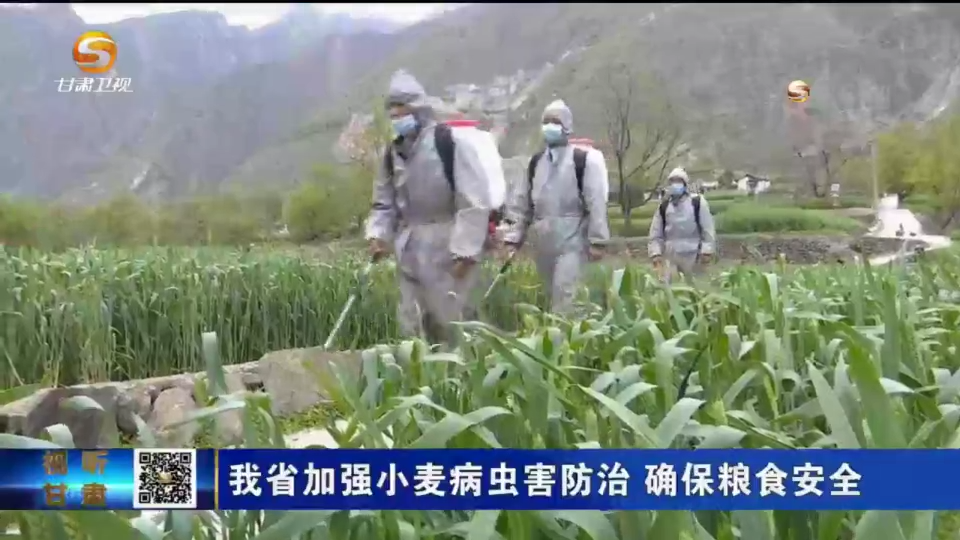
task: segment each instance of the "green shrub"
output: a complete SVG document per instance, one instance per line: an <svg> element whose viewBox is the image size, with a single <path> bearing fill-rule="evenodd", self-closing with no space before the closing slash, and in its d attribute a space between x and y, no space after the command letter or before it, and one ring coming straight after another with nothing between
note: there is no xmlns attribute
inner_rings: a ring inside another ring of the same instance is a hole
<svg viewBox="0 0 960 540"><path fill-rule="evenodd" d="M632 217L630 227L627 227L622 217L618 217L609 221L610 231L612 236L629 238L634 237L643 237L648 236L652 218L640 218Z"/></svg>
<svg viewBox="0 0 960 540"><path fill-rule="evenodd" d="M738 190L732 189L728 190L721 190L709 191L703 194L704 197L708 199L712 203L715 201L739 201L747 198L747 194Z"/></svg>
<svg viewBox="0 0 960 540"><path fill-rule="evenodd" d="M293 240L299 242L311 242L323 239L340 238L347 234L358 231L369 212L372 181L361 168L341 167L317 167L311 180L303 184L290 195L284 215Z"/></svg>
<svg viewBox="0 0 960 540"><path fill-rule="evenodd" d="M244 212L241 206L234 201L198 200L164 207L154 215L153 240L162 245L197 245L240 244L254 242L262 232L263 225Z"/></svg>
<svg viewBox="0 0 960 540"><path fill-rule="evenodd" d="M864 196L854 196L840 197L836 200L828 196L828 197L803 200L799 202L799 207L806 209L820 209L827 210L835 208L872 208L874 204L871 198Z"/></svg>
<svg viewBox="0 0 960 540"><path fill-rule="evenodd" d="M917 215L931 217L936 217L940 213L937 205L922 203L909 203L903 205L903 207L913 212Z"/></svg>
<svg viewBox="0 0 960 540"><path fill-rule="evenodd" d="M651 201L646 205L633 209L631 213L631 218L635 220L638 219L649 219L653 217L657 210L659 204L655 201ZM618 206L617 208L608 210L608 219L613 220L618 219L623 220L622 212Z"/></svg>
<svg viewBox="0 0 960 540"><path fill-rule="evenodd" d="M714 201L708 199L711 212L715 219L718 234L773 233L820 231L841 232L852 232L862 228L861 222L855 219L836 215L828 211L810 210L790 205L784 200L738 201L729 199ZM635 210L632 215L631 226L627 227L622 217L618 213L609 217L611 235L621 237L644 237L648 235L651 222L658 210L658 205L650 204Z"/></svg>
<svg viewBox="0 0 960 540"><path fill-rule="evenodd" d="M290 220L289 227L298 241L337 238L356 232L369 211L372 183L370 171L361 166L341 166L318 167L312 179L287 197L286 193L262 189L237 191L174 201L147 201L127 192L93 205L75 208L6 197L0 198L0 244L31 247L52 252L87 244L114 247L128 247L150 245L246 245L265 240L273 235L283 216Z"/></svg>
<svg viewBox="0 0 960 540"><path fill-rule="evenodd" d="M281 194L263 194L243 195L225 194L172 202L149 202L129 194L122 194L91 206L73 207L58 205L41 205L27 200L6 198L0 199L0 243L16 246L26 246L52 251L94 243L101 246L130 247L159 243L167 245L240 245L259 241L273 228L279 216Z"/></svg>
<svg viewBox="0 0 960 540"><path fill-rule="evenodd" d="M735 206L736 204L740 204L740 201L729 199L724 200L724 199L714 201L714 200L707 198L708 204L712 215L715 217L724 212L732 206Z"/></svg>
<svg viewBox="0 0 960 540"><path fill-rule="evenodd" d="M36 245L44 235L41 228L46 213L40 205L24 201L18 201L6 196L0 196L0 244L15 246L23 246Z"/></svg>
<svg viewBox="0 0 960 540"><path fill-rule="evenodd" d="M901 204L902 207L910 210L916 214L931 217L935 217L939 215L944 205L934 195L922 194L913 194L907 197L905 201Z"/></svg>
<svg viewBox="0 0 960 540"><path fill-rule="evenodd" d="M633 209L631 216L634 220L640 219L649 220L653 218L657 213L659 208L659 202L654 200L643 206ZM740 201L732 199L726 199L714 200L708 195L704 197L708 202L712 214L716 216ZM622 220L622 214L619 207L608 209L608 218L611 222L615 220Z"/></svg>
<svg viewBox="0 0 960 540"><path fill-rule="evenodd" d="M771 206L760 203L742 203L728 209L717 218L717 232L725 234L770 233L805 232L852 232L862 229L862 224L854 219L819 210L810 210L794 207Z"/></svg>

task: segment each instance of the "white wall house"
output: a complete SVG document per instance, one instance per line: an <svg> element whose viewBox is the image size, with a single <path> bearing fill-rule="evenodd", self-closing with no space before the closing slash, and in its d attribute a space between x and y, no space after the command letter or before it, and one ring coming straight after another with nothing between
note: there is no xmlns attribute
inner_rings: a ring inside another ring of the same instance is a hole
<svg viewBox="0 0 960 540"><path fill-rule="evenodd" d="M737 190L746 193L761 193L769 190L771 186L771 182L766 179L748 174L736 181Z"/></svg>
<svg viewBox="0 0 960 540"><path fill-rule="evenodd" d="M719 181L701 181L697 183L699 191L704 193L718 189L719 189Z"/></svg>

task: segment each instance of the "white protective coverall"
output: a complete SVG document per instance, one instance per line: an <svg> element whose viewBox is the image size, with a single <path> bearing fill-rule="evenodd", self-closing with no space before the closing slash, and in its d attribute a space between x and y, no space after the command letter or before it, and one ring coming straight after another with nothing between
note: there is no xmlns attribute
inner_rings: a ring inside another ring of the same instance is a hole
<svg viewBox="0 0 960 540"><path fill-rule="evenodd" d="M665 195L663 202L667 204L665 210L666 226L661 218L659 207L653 217L649 232L648 253L651 258L661 257L669 263L671 275L675 269L687 276L692 276L700 270L700 254L715 255L716 239L715 225L707 200L701 195L694 195L700 198L700 227L698 228L691 194L686 190L681 196ZM684 169L676 168L668 176L668 180L682 180L685 185L689 186L689 177Z"/></svg>
<svg viewBox="0 0 960 540"><path fill-rule="evenodd" d="M477 283L488 230L488 219L493 206L488 180L476 148L470 140L458 137L457 130L452 130L455 145L454 162L455 191L451 189L435 145L434 129L437 125L432 108L426 104L427 92L413 76L401 70L395 73L389 85L387 104L409 104L419 125L416 135L396 140L392 146L394 169L392 176L382 165L374 183L372 211L367 222L366 237L394 243L400 292L399 321L402 334L411 338L423 332L431 343L455 344L449 323L459 321ZM456 257L473 259L476 263L463 279L455 280L451 272Z"/></svg>
<svg viewBox="0 0 960 540"><path fill-rule="evenodd" d="M508 212L516 225L505 234L504 242L510 245L531 244L538 272L546 287L552 312L569 314L573 306L578 286L588 259L588 250L591 245L601 247L609 241L609 228L607 218L608 181L602 154L597 151L588 151L584 174L582 195L578 189L574 161L574 147L566 142L545 149L536 166L531 190L525 171L508 204ZM558 117L567 137L573 130L573 118L570 110L562 100L556 100L545 108L544 116Z"/></svg>

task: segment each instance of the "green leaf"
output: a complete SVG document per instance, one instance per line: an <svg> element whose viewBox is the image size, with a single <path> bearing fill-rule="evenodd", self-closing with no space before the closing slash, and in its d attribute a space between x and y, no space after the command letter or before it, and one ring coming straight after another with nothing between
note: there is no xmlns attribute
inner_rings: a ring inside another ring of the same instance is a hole
<svg viewBox="0 0 960 540"><path fill-rule="evenodd" d="M734 511L733 516L735 521L738 525L741 538L753 540L774 540L771 512L766 511Z"/></svg>
<svg viewBox="0 0 960 540"><path fill-rule="evenodd" d="M862 516L855 527L853 540L906 540L900 525L896 512L888 511L867 511Z"/></svg>
<svg viewBox="0 0 960 540"><path fill-rule="evenodd" d="M590 510L586 511L566 510L568 511L547 511L539 512L544 518L548 516L555 520L566 521L576 526L590 538L594 540L618 540L618 537L612 524L603 512Z"/></svg>
<svg viewBox="0 0 960 540"><path fill-rule="evenodd" d="M221 361L217 335L216 332L206 332L201 335L202 351L209 389L210 397L217 397L228 392L225 375Z"/></svg>
<svg viewBox="0 0 960 540"><path fill-rule="evenodd" d="M600 402L604 406L637 435L644 444L643 447L648 448L659 448L658 443L659 439L656 433L652 430L644 419L613 399L603 394L581 385L579 388L589 396Z"/></svg>
<svg viewBox="0 0 960 540"><path fill-rule="evenodd" d="M843 530L844 522L846 516L846 512L840 511L827 511L819 513L818 526L818 540L835 540L840 537Z"/></svg>
<svg viewBox="0 0 960 540"><path fill-rule="evenodd" d="M117 539L121 538L133 540L149 540L146 536L125 519L113 512L70 511L66 511L62 514L69 520L75 523L80 530L94 538L98 539L102 538Z"/></svg>
<svg viewBox="0 0 960 540"><path fill-rule="evenodd" d="M659 539L679 539L689 518L689 512L683 511L662 510L656 512L656 516L647 537L654 540Z"/></svg>
<svg viewBox="0 0 960 540"><path fill-rule="evenodd" d="M418 439L410 444L409 448L444 448L449 440L483 422L493 417L504 415L512 415L510 411L500 407L485 407L464 415L460 415L449 411L444 418L432 426Z"/></svg>
<svg viewBox="0 0 960 540"><path fill-rule="evenodd" d="M497 510L481 510L475 512L468 524L465 533L465 540L496 540L498 536L496 529L497 521L500 515L501 511Z"/></svg>
<svg viewBox="0 0 960 540"><path fill-rule="evenodd" d="M809 377L814 387L821 408L840 449L859 449L861 446L846 415L840 400L829 385L827 381L812 362L808 362Z"/></svg>
<svg viewBox="0 0 960 540"><path fill-rule="evenodd" d="M923 511L919 512L912 512L914 519L914 526L908 540L923 540L935 538L937 534L934 528L936 520L936 512L932 511Z"/></svg>
<svg viewBox="0 0 960 540"><path fill-rule="evenodd" d="M674 405L657 427L655 432L656 438L659 443L661 448L668 448L672 445L674 440L680 433L696 412L704 403L704 401L692 398L682 398Z"/></svg>
<svg viewBox="0 0 960 540"><path fill-rule="evenodd" d="M317 511L293 511L285 512L279 520L252 538L252 540L290 540L310 531L327 521L336 512L328 510L319 510Z"/></svg>
<svg viewBox="0 0 960 540"><path fill-rule="evenodd" d="M155 523L149 519L141 516L136 518L131 521L131 525L144 536L147 540L163 540L164 535L162 529Z"/></svg>
<svg viewBox="0 0 960 540"><path fill-rule="evenodd" d="M900 428L893 405L888 395L880 382L880 374L876 366L861 349L855 348L851 350L849 372L861 396L863 404L863 411L867 420L875 446L879 448L903 448L907 446L907 441Z"/></svg>

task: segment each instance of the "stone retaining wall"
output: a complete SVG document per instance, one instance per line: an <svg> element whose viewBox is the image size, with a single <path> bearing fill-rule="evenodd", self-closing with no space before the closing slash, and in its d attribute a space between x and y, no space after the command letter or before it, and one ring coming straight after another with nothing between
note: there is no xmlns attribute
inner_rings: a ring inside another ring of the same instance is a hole
<svg viewBox="0 0 960 540"><path fill-rule="evenodd" d="M137 434L136 415L161 436L166 444L176 447L190 446L200 426L194 422L172 429L168 428L207 404L197 403L196 384L199 379L206 379L205 372L159 377L135 381L102 383L61 388L44 389L30 396L0 407L0 432L35 437L41 436L47 427L63 423L72 431L76 448L109 447L118 433L131 437ZM286 417L309 410L327 400L315 373L327 370L332 362L355 374L360 366L358 353L348 352L328 353L318 347L270 352L256 362L224 367L227 389L231 393L243 391L264 391L271 396L273 412L279 417ZM216 437L226 444L235 444L243 438L240 411L230 411L217 416L215 426ZM91 409L77 410L63 406L63 401L76 396L85 396L95 401L102 410Z"/></svg>

